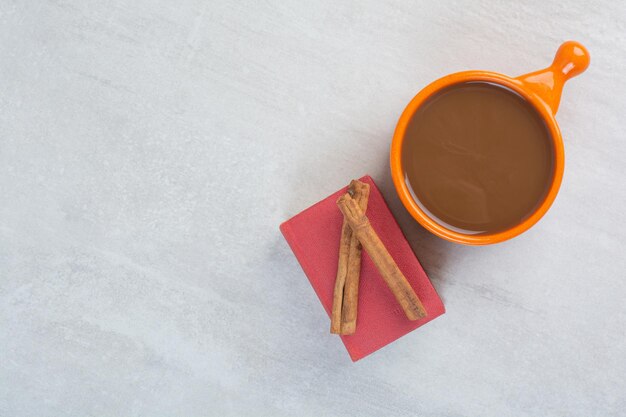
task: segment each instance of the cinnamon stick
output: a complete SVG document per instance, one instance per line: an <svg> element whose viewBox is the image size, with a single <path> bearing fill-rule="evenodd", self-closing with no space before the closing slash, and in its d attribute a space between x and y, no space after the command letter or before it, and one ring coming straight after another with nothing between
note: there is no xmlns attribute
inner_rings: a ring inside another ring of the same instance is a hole
<svg viewBox="0 0 626 417"><path fill-rule="evenodd" d="M372 227L368 219L359 205L349 194L344 194L337 202L339 208L344 216L344 221L348 223L354 234L370 257L403 310L409 320L416 320L426 316L426 311L420 300Z"/></svg>
<svg viewBox="0 0 626 417"><path fill-rule="evenodd" d="M331 333L340 334L351 334L355 333L358 307L358 290L360 277L361 255L361 245L354 235L351 228L344 219L339 249L339 258L333 300L333 305L331 315ZM348 192L357 203L362 211L366 210L370 192L369 184L354 180L349 185Z"/></svg>
<svg viewBox="0 0 626 417"><path fill-rule="evenodd" d="M358 307L358 294L360 278L361 260L361 245L356 236L352 233L350 244L348 260L348 269L344 288L344 292L341 321L341 328L342 334L353 334L356 330L356 326ZM368 184L358 181L352 181L349 190L353 190L352 197L355 200L362 211L366 212L369 197L370 189Z"/></svg>
<svg viewBox="0 0 626 417"><path fill-rule="evenodd" d="M343 302L344 290L348 265L348 257L352 232L352 231L344 219L339 248L339 256L337 272L333 296L333 302L331 316L331 323L330 332L334 334L341 334L341 317Z"/></svg>

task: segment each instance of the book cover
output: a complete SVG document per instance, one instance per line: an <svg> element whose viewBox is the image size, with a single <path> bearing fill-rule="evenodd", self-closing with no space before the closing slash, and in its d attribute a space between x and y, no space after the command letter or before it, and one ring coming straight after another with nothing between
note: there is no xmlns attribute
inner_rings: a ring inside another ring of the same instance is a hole
<svg viewBox="0 0 626 417"><path fill-rule="evenodd" d="M350 335L340 336L352 360L357 361L439 316L444 313L445 309L441 300L412 250L380 192L371 177L365 176L359 180L369 184L371 188L366 214L375 230L391 255L423 303L427 313L426 317L416 321L409 321L367 254L363 251L361 269L356 333ZM345 187L281 224L280 229L300 264L329 317L332 309L333 294L338 262L338 251L343 217L336 204L337 199L347 191Z"/></svg>

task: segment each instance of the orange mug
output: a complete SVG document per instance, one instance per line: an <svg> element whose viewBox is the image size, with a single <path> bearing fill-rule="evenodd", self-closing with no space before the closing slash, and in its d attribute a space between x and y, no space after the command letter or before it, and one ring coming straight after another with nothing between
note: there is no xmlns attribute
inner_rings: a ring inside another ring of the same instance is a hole
<svg viewBox="0 0 626 417"><path fill-rule="evenodd" d="M431 83L417 94L406 107L400 118L395 130L391 146L390 163L392 178L399 197L408 211L421 225L434 234L449 241L469 245L485 245L501 242L512 238L524 232L536 223L547 211L557 195L562 179L564 168L564 154L562 137L555 116L559 105L562 89L565 81L581 73L588 67L590 59L588 52L584 46L574 41L567 41L560 46L551 65L547 68L514 78L499 73L483 71L467 71L450 74ZM408 124L418 108L433 95L443 89L452 85L471 81L488 82L503 86L518 93L532 105L544 121L550 133L554 154L552 179L545 196L534 211L520 223L505 230L489 234L466 234L446 227L427 215L420 207L414 199L405 180L405 173L402 163L402 148Z"/></svg>

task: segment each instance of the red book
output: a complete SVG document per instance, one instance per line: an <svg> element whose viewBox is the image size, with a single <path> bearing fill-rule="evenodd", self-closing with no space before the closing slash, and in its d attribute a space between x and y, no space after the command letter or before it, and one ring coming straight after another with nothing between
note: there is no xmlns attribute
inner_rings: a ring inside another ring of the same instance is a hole
<svg viewBox="0 0 626 417"><path fill-rule="evenodd" d="M421 300L427 312L427 316L417 321L409 321L367 254L363 251L361 268L356 332L352 335L340 336L353 361L357 361L439 316L446 312L443 304L408 243L380 192L371 177L365 176L359 180L369 184L371 188L366 214L375 230L391 255ZM295 255L330 318L338 260L338 251L343 217L336 204L337 199L347 191L347 186L280 225L280 229Z"/></svg>

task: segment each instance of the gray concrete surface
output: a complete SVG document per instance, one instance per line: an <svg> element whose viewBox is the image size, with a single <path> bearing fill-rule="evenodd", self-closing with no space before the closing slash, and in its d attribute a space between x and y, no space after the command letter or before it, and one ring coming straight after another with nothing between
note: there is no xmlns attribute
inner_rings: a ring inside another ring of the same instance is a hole
<svg viewBox="0 0 626 417"><path fill-rule="evenodd" d="M440 1L426 2L388 1L312 2L290 1L0 1L0 415L5 416L582 416L626 416L626 255L625 214L626 8L620 1ZM513 241L489 247L466 247L444 242L415 225L401 206L391 186L387 160L390 137L403 107L423 85L449 72L483 68L516 76L548 65L559 43L571 37L587 45L593 58L589 71L567 84L558 116L566 146L566 174L555 206L536 227ZM328 334L328 319L278 230L279 223L364 173L374 176L448 308L448 314L357 364L351 363L339 340Z"/></svg>

